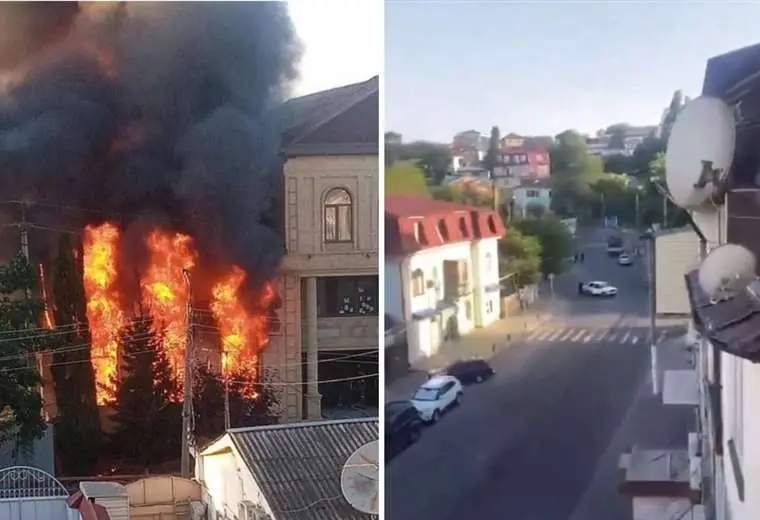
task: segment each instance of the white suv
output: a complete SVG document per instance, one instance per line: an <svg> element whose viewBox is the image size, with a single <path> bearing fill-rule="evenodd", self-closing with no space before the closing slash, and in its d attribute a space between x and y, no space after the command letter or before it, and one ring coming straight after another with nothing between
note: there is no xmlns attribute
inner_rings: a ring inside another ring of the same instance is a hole
<svg viewBox="0 0 760 520"><path fill-rule="evenodd" d="M461 403L463 392L463 388L458 379L452 376L444 375L435 376L423 383L411 398L412 404L418 411L423 421L430 423L435 423L446 410Z"/></svg>

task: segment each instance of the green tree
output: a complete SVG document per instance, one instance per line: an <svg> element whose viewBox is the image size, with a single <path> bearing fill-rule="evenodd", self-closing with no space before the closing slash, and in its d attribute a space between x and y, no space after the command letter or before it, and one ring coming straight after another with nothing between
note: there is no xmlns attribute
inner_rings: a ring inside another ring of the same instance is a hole
<svg viewBox="0 0 760 520"><path fill-rule="evenodd" d="M630 126L628 123L618 123L608 127L606 130L606 134L610 136L610 142L609 144L610 148L621 150L625 148L625 138Z"/></svg>
<svg viewBox="0 0 760 520"><path fill-rule="evenodd" d="M390 166L399 161L409 161L417 164L424 174L427 180L434 184L440 184L448 172L450 168L452 156L450 147L446 144L423 141L416 141L408 143L392 143L386 144L386 166Z"/></svg>
<svg viewBox="0 0 760 520"><path fill-rule="evenodd" d="M31 294L36 282L33 270L26 259L22 254L18 254L8 265L0 267L0 331L3 335L3 341L0 345L0 443L15 442L15 448L30 449L34 440L41 437L45 429L42 412L42 402L38 387L41 380L34 361L35 352L42 346L47 346L48 338L41 338L42 334L37 331L33 334L23 331L31 325L40 323L45 304L38 299L25 297L25 293Z"/></svg>
<svg viewBox="0 0 760 520"><path fill-rule="evenodd" d="M429 194L424 173L417 165L411 162L398 162L385 168L385 193L392 195L419 196L429 196Z"/></svg>
<svg viewBox="0 0 760 520"><path fill-rule="evenodd" d="M551 273L558 274L564 270L567 258L573 255L573 240L567 227L555 215L546 215L538 218L529 217L518 221L513 224L523 235L535 237L541 245L541 272L546 275Z"/></svg>
<svg viewBox="0 0 760 520"><path fill-rule="evenodd" d="M673 94L669 105L664 115L662 125L660 138L666 143L668 139L672 128L676 120L678 115L685 105L685 100L681 90L677 90Z"/></svg>
<svg viewBox="0 0 760 520"><path fill-rule="evenodd" d="M486 190L482 189L476 189L472 186L467 184L451 184L453 185L434 186L430 192L434 199L475 206L479 206L493 208L493 201L490 189Z"/></svg>
<svg viewBox="0 0 760 520"><path fill-rule="evenodd" d="M500 267L500 274L504 276L515 273L517 285L521 287L535 283L540 280L541 272L541 246L539 240L535 237L523 235L516 227L509 227L499 243Z"/></svg>
<svg viewBox="0 0 760 520"><path fill-rule="evenodd" d="M111 437L112 446L115 452L139 464L144 468L179 456L181 423L180 404L173 402L178 393L178 383L174 377L159 337L152 331L153 323L149 318L142 318L135 321L121 331L119 342L122 363L116 383L116 394L113 406L115 411L113 419L117 427Z"/></svg>
<svg viewBox="0 0 760 520"><path fill-rule="evenodd" d="M495 169L498 163L500 148L500 139L501 141L499 126L493 126L491 130L488 149L484 158L483 166L489 174L493 175Z"/></svg>
<svg viewBox="0 0 760 520"><path fill-rule="evenodd" d="M242 427L275 424L278 420L276 395L270 381L270 377L266 376L257 381L254 374L247 373L230 374L228 386L230 414L230 423L232 427ZM210 370L202 368L196 371L194 386L194 394L195 400L194 409L196 432L200 439L213 439L225 431L224 403L225 383L222 377Z"/></svg>
<svg viewBox="0 0 760 520"><path fill-rule="evenodd" d="M574 130L568 130L556 136L556 143L550 150L552 169L552 210L561 215L582 216L587 204L593 196L591 185L602 175L604 166L601 159L590 154L584 137Z"/></svg>
<svg viewBox="0 0 760 520"><path fill-rule="evenodd" d="M91 342L86 317L86 307L82 275L81 255L74 255L75 245L67 234L63 234L59 240L58 251L53 272L53 315L56 326L62 330L57 335L63 347L54 352L51 370L55 386L57 412L55 434L56 449L65 472L69 474L82 475L91 474L96 470L100 453L101 430L96 399L94 374L90 357L90 350L85 348L64 348L69 345L85 345Z"/></svg>

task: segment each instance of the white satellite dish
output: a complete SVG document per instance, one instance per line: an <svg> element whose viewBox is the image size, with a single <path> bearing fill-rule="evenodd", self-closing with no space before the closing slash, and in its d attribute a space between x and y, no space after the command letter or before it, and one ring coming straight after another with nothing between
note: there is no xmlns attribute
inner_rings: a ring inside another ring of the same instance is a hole
<svg viewBox="0 0 760 520"><path fill-rule="evenodd" d="M718 300L728 297L745 288L756 276L757 259L753 253L744 247L736 244L726 244L715 249L707 256L700 267L698 274L699 283L702 289L711 299Z"/></svg>
<svg viewBox="0 0 760 520"><path fill-rule="evenodd" d="M372 441L357 449L347 460L342 470L341 477L341 490L347 501L357 510L366 514L377 515L379 508L379 462L379 452L378 441Z"/></svg>
<svg viewBox="0 0 760 520"><path fill-rule="evenodd" d="M704 206L719 190L732 165L736 138L736 124L732 108L720 99L709 97L699 97L687 104L678 115L669 135L666 154L666 179L669 192L675 203L685 209L697 209Z"/></svg>

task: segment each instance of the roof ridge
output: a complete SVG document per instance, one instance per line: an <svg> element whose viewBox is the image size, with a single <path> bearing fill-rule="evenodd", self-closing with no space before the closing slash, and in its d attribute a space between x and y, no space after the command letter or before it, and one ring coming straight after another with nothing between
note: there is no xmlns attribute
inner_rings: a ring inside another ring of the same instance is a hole
<svg viewBox="0 0 760 520"><path fill-rule="evenodd" d="M327 426L339 424L351 424L379 422L379 417L359 417L361 418L340 419L318 420L303 421L294 423L290 423L270 425L263 425L228 429L226 432L232 434L267 431L293 429L320 426Z"/></svg>

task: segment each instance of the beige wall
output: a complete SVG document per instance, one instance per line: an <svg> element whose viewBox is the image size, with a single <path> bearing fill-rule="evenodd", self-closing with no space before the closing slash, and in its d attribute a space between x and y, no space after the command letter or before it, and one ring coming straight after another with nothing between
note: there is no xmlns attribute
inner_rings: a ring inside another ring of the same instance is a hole
<svg viewBox="0 0 760 520"><path fill-rule="evenodd" d="M379 178L378 155L365 156L346 156L300 157L287 160L284 167L286 243L287 253L282 266L283 271L295 271L303 274L376 274L378 270L378 182ZM333 188L345 188L352 196L353 208L354 240L353 244L324 244L323 239L323 220L322 201L326 192Z"/></svg>
<svg viewBox="0 0 760 520"><path fill-rule="evenodd" d="M379 348L379 341L378 316L348 316L344 317L330 317L318 318L318 330L319 350L334 350L375 349ZM306 335L305 323L302 327L302 333Z"/></svg>

